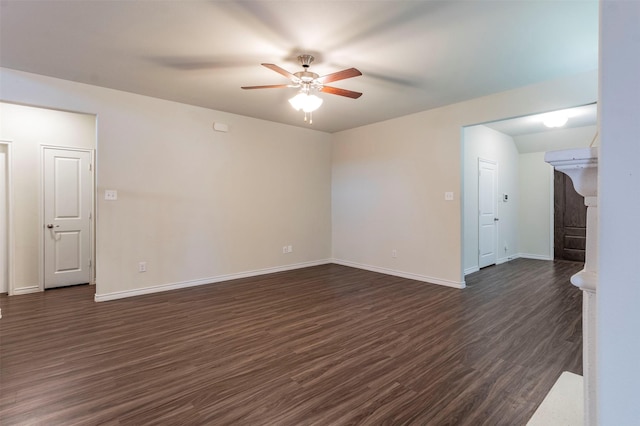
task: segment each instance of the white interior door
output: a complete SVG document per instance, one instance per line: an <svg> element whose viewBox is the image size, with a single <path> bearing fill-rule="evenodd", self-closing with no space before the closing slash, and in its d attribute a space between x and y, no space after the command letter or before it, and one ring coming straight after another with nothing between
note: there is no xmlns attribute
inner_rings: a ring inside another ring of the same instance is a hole
<svg viewBox="0 0 640 426"><path fill-rule="evenodd" d="M8 293L8 204L7 200L8 196L8 189L7 158L6 145L0 143L0 293Z"/></svg>
<svg viewBox="0 0 640 426"><path fill-rule="evenodd" d="M496 251L496 223L498 219L496 210L497 206L497 163L488 160L478 159L478 166L479 175L478 180L479 229L478 237L479 239L479 255L478 264L479 268L495 264L497 256Z"/></svg>
<svg viewBox="0 0 640 426"><path fill-rule="evenodd" d="M91 282L91 217L93 198L91 162L91 152L87 151L45 148L43 166L44 194L44 288L50 288Z"/></svg>

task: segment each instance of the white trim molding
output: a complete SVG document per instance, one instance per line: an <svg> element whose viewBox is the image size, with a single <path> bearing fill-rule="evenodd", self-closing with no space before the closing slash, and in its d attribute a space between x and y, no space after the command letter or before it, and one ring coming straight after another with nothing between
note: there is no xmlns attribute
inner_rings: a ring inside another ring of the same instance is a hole
<svg viewBox="0 0 640 426"><path fill-rule="evenodd" d="M113 300L179 289L222 282L237 279L250 277L286 271L332 263L328 258L323 260L306 262L282 266L249 271L206 278L179 282L162 284L138 289L125 290L102 294L95 294L94 299L97 302Z"/></svg>
<svg viewBox="0 0 640 426"><path fill-rule="evenodd" d="M6 155L5 159L6 163L6 205L6 242L4 240L6 256L6 273L7 295L17 294L14 291L14 255L15 245L13 219L13 189L12 174L13 167L12 141L1 139L0 143L6 147Z"/></svg>
<svg viewBox="0 0 640 426"><path fill-rule="evenodd" d="M478 272L480 269L477 265L475 266L473 266L464 270L464 272L463 272L465 276L475 272Z"/></svg>
<svg viewBox="0 0 640 426"><path fill-rule="evenodd" d="M552 256L535 254L524 253L520 253L517 257L529 259L540 260L550 261L554 260Z"/></svg>
<svg viewBox="0 0 640 426"><path fill-rule="evenodd" d="M440 285L455 288L462 289L466 287L465 282L454 281L431 277L408 272L401 271L385 268L337 259L333 259L332 262L339 265L352 267L370 271L419 281L427 283Z"/></svg>
<svg viewBox="0 0 640 426"><path fill-rule="evenodd" d="M496 260L496 265L499 265L516 259L520 257L523 257L519 254L516 254L512 255L500 258Z"/></svg>
<svg viewBox="0 0 640 426"><path fill-rule="evenodd" d="M163 284L136 289L126 290L102 294L95 293L94 300L100 302L149 294L197 286L217 283L231 280L287 271L332 263L336 264L414 280L432 284L445 286L459 289L463 289L466 285L464 281L460 282L447 280L406 272L400 271L336 259L325 259L321 260L306 262L282 266L249 271L194 280ZM28 292L39 291L36 286L35 289Z"/></svg>
<svg viewBox="0 0 640 426"><path fill-rule="evenodd" d="M40 292L42 291L39 285L34 285L30 286L26 286L22 287L14 288L12 293L10 294L13 295L19 295L33 293Z"/></svg>

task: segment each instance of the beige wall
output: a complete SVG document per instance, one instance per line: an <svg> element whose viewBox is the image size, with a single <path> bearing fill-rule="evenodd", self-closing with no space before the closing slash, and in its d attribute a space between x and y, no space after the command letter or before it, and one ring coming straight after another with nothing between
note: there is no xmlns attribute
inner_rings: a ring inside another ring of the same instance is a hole
<svg viewBox="0 0 640 426"><path fill-rule="evenodd" d="M42 234L41 212L42 146L52 146L94 149L96 138L96 123L95 116L29 107L4 103L0 103L0 139L11 141L11 153L10 166L13 186L11 207L13 215L13 294L41 288L40 267L42 260L41 242Z"/></svg>
<svg viewBox="0 0 640 426"><path fill-rule="evenodd" d="M332 215L333 257L338 262L454 286L463 286L462 241L462 208L460 199L462 168L461 134L464 126L587 104L597 100L597 73L592 72L557 81L553 81L468 101L334 134L333 139ZM454 201L444 201L445 191L455 192ZM390 256L393 248L397 250L397 259Z"/></svg>
<svg viewBox="0 0 640 426"><path fill-rule="evenodd" d="M279 124L103 88L9 70L1 69L0 94L3 100L97 114L97 294L99 300L168 288L199 284L250 274L328 261L331 252L330 179L330 135L322 132ZM229 133L213 132L213 121L229 124ZM118 201L104 201L105 189L118 190ZM138 261L147 261L147 273L137 273ZM282 254L282 245L293 245L293 253Z"/></svg>
<svg viewBox="0 0 640 426"><path fill-rule="evenodd" d="M544 161L544 152L534 152L519 155L519 190L521 195L519 209L519 252L522 257L546 260L553 260L553 220L552 216L553 202L553 167Z"/></svg>
<svg viewBox="0 0 640 426"><path fill-rule="evenodd" d="M311 264L330 260L445 285L462 286L461 134L464 126L589 103L596 100L596 72L506 92L334 134L334 135L42 76L2 69L0 73L0 96L3 100L96 114L98 123L97 174L98 197L97 244L97 292L100 300L176 286L200 284L250 273ZM230 133L212 132L211 125L216 120L230 125ZM118 202L103 201L105 188L118 190ZM147 261L148 273L137 273L137 262ZM282 255L282 245L294 245L294 253ZM445 191L454 192L454 201L444 201Z"/></svg>

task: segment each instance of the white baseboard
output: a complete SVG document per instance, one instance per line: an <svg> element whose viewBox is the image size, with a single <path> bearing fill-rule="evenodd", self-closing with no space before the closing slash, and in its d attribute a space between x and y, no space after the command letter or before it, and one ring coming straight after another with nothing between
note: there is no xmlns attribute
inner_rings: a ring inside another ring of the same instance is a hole
<svg viewBox="0 0 640 426"><path fill-rule="evenodd" d="M399 277L460 289L465 288L465 282L459 282L447 280L411 273L384 268L337 259L323 259L325 260L314 261L257 270L243 272L187 281L157 285L138 289L125 290L102 294L95 294L94 299L97 302L113 300L160 292L216 283L226 281L303 268L331 263L337 264Z"/></svg>
<svg viewBox="0 0 640 426"><path fill-rule="evenodd" d="M42 291L38 285L33 285L35 286L21 287L13 289L12 295L17 295L33 293Z"/></svg>
<svg viewBox="0 0 640 426"><path fill-rule="evenodd" d="M216 283L231 280L250 277L303 268L331 263L329 259L314 261L249 271L212 277L201 279L157 285L138 289L127 290L101 294L95 294L94 299L97 302L113 300L160 292Z"/></svg>
<svg viewBox="0 0 640 426"><path fill-rule="evenodd" d="M478 266L474 266L469 268L468 268L464 270L464 275L468 275L472 273L476 272L480 270Z"/></svg>
<svg viewBox="0 0 640 426"><path fill-rule="evenodd" d="M511 255L500 258L496 260L496 265L499 265L518 258L521 257L520 254L513 254L515 255Z"/></svg>
<svg viewBox="0 0 640 426"><path fill-rule="evenodd" d="M522 253L521 252L518 256L521 258L531 259L538 260L553 260L553 257L551 256L534 254Z"/></svg>
<svg viewBox="0 0 640 426"><path fill-rule="evenodd" d="M465 282L460 282L441 279L417 274L390 269L369 265L338 259L333 259L332 262L340 265L352 267L394 276L420 281L428 283L446 286L460 289L465 288Z"/></svg>
<svg viewBox="0 0 640 426"><path fill-rule="evenodd" d="M537 260L553 260L552 257L542 255L525 253L519 253L517 254L511 255L500 258L497 259L495 264L498 265L520 258L532 259ZM477 266L475 267L468 268L464 270L464 276L474 272L476 272L480 269Z"/></svg>

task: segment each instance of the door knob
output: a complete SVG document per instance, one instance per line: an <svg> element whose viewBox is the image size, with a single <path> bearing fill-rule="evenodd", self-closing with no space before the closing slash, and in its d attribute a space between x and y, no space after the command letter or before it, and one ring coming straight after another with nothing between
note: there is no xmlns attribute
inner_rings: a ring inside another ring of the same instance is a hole
<svg viewBox="0 0 640 426"><path fill-rule="evenodd" d="M48 224L46 225L48 229L50 229L54 228L54 225L52 224ZM59 225L55 225L56 228L60 226Z"/></svg>
<svg viewBox="0 0 640 426"><path fill-rule="evenodd" d="M497 222L498 220L499 222L499 218L494 218L493 220Z"/></svg>

